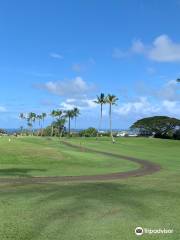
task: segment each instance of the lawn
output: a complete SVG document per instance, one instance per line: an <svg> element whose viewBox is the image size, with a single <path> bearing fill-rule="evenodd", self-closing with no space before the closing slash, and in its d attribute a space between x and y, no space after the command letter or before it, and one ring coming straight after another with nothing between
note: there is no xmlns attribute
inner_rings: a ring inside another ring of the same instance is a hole
<svg viewBox="0 0 180 240"><path fill-rule="evenodd" d="M180 240L180 228L179 228L180 216L180 141L138 138L122 138L117 140L116 144L112 144L109 139L103 138L96 140L92 138L88 139L67 139L65 140L75 144L95 149L146 159L161 165L162 170L154 174L141 177L113 181L89 182L70 182L45 184L0 184L0 239L5 240L27 240L31 239L38 240L113 240L131 240L140 238L134 235L134 229L138 226L150 228L167 228L174 229L174 233L170 235L144 235L141 239L159 239ZM139 167L133 163L106 157L100 154L87 153L65 146L56 139L52 140L37 138L24 138L14 139L9 143L6 138L0 138L0 159L1 177L16 177L45 176L89 174L98 174L110 172L130 170ZM19 169L13 173L12 169ZM25 172L24 169L30 169Z"/></svg>
<svg viewBox="0 0 180 240"><path fill-rule="evenodd" d="M59 139L43 138L32 137L30 138L11 138L11 142L9 142L9 138L0 138L0 177L5 177L9 176L14 177L21 177L44 176L69 176L90 175L110 173L117 172L122 172L138 168L140 166L135 163L121 159L111 158L113 157L107 157L101 154L87 153L82 152L84 151L71 149L65 145L61 144Z"/></svg>

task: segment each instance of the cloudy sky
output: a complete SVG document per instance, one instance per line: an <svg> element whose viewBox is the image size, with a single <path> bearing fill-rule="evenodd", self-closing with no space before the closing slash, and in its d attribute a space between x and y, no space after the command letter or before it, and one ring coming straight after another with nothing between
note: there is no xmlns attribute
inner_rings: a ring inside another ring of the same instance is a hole
<svg viewBox="0 0 180 240"><path fill-rule="evenodd" d="M97 0L33 0L29 1L19 0L0 1L0 81L1 85L0 104L0 128L18 127L23 124L18 119L19 113L32 111L37 113L50 111L57 108L69 109L75 106L80 107L81 113L76 127L98 126L99 108L93 101L99 93L113 93L119 97L118 105L113 108L113 128L127 128L136 120L142 117L156 115L166 115L180 118L180 83L175 82L180 75L180 0L132 0L109 0L105 1ZM104 121L103 128L108 127L108 106L105 106L103 112ZM51 121L48 117L46 124Z"/></svg>

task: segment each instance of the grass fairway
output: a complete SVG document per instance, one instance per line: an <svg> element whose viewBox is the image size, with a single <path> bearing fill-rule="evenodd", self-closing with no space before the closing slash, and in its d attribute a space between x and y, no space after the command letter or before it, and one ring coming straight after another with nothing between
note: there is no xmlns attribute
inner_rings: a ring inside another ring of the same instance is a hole
<svg viewBox="0 0 180 240"><path fill-rule="evenodd" d="M105 155L90 153L84 153L83 151L71 149L68 147L60 143L59 139L43 138L32 137L28 138L12 138L11 142L8 142L8 138L0 139L0 177L21 177L44 176L71 176L90 175L110 173L117 172L122 172L138 168L140 166L132 162L126 161L122 159L116 159L104 156Z"/></svg>
<svg viewBox="0 0 180 240"><path fill-rule="evenodd" d="M38 184L0 184L0 239L5 240L27 240L31 239L44 240L120 240L131 240L140 238L134 235L134 229L138 226L150 228L161 228L174 229L174 233L169 235L145 235L141 238L146 240L151 239L160 239L179 240L180 238L180 159L180 142L167 140L135 138L126 138L118 139L117 144L112 144L109 139L104 138L97 141L94 139L82 139L76 138L68 141L76 144L100 150L115 153L146 159L159 164L162 166L162 170L154 174L141 177L113 181L95 182L89 182ZM61 144L56 140L50 140L38 138L23 138L15 139L9 143L6 138L0 138L0 159L1 177L18 177L45 176L91 174L98 174L119 171L126 171L139 167L135 164L128 161L109 158L99 154L88 153L79 151Z"/></svg>

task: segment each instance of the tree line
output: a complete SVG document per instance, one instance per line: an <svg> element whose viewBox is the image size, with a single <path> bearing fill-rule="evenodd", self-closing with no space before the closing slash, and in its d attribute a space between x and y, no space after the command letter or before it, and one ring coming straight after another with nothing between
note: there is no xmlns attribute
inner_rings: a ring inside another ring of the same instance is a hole
<svg viewBox="0 0 180 240"><path fill-rule="evenodd" d="M54 136L58 134L61 137L63 133L67 119L68 121L68 131L70 136L71 128L71 120L74 119L75 119L75 126L76 124L76 120L80 113L80 111L77 107L74 108L70 110L62 110L56 109L58 110L52 110L50 114L48 114L52 117L51 130L51 136ZM44 124L45 118L49 115L46 113L37 114L33 112L27 113L29 114L20 113L19 117L23 122L24 120L27 122L27 126L32 135L34 135L34 126L37 121L38 123L39 129L36 134L42 136L43 136L44 130ZM23 126L21 126L21 135L23 131Z"/></svg>
<svg viewBox="0 0 180 240"><path fill-rule="evenodd" d="M53 119L51 125L51 136L55 136L58 128L58 135L61 137L63 133L65 126L65 125L68 120L68 131L69 137L71 134L71 120L74 119L75 121L75 129L76 127L76 121L79 115L80 115L80 111L79 108L75 107L73 109L67 110L59 110L61 109L54 110L49 114L52 118ZM99 105L100 105L100 116L98 129L97 133L97 137L99 136L99 132L101 128L102 124L103 112L103 105L108 104L109 106L109 128L110 136L112 140L112 142L115 142L112 131L112 106L117 104L118 99L115 95L111 94L106 95L102 92L100 95L96 97L95 103ZM32 135L34 134L34 129L33 127L36 122L38 122L39 128L40 129L37 133L37 135L43 136L44 123L45 119L48 115L47 113L35 114L37 113L31 112L27 114L22 113L21 112L19 116L22 121L26 120L25 121L27 122L27 126ZM23 126L21 126L21 134L23 131Z"/></svg>

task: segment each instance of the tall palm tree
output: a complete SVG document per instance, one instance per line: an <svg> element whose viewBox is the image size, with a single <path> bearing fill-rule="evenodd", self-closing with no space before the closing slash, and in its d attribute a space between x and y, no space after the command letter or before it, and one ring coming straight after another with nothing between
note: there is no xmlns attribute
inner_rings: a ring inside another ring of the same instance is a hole
<svg viewBox="0 0 180 240"><path fill-rule="evenodd" d="M116 105L116 103L118 100L118 98L114 95L108 94L106 98L106 101L109 105L109 125L110 135L112 139L113 144L115 142L112 132L112 105Z"/></svg>
<svg viewBox="0 0 180 240"><path fill-rule="evenodd" d="M59 130L59 136L61 139L64 130L64 126L66 122L66 118L63 116L62 115L61 119L58 119L55 124L56 124Z"/></svg>
<svg viewBox="0 0 180 240"><path fill-rule="evenodd" d="M77 118L80 114L80 110L76 107L73 109L75 121L75 130L76 128L76 122Z"/></svg>
<svg viewBox="0 0 180 240"><path fill-rule="evenodd" d="M102 118L103 108L103 104L106 104L106 98L104 93L101 93L100 96L97 96L97 100L94 101L95 103L100 105L100 119L98 129L98 133L100 131L102 123Z"/></svg>
<svg viewBox="0 0 180 240"><path fill-rule="evenodd" d="M28 125L32 132L33 135L33 129L32 131L33 127L33 123L35 123L36 119L36 114L32 112L31 111L28 115L27 119L28 121ZM29 123L30 123L30 124L29 125Z"/></svg>
<svg viewBox="0 0 180 240"><path fill-rule="evenodd" d="M52 110L52 112L50 114L53 119L53 121L51 125L51 138L53 136L54 132L54 120L57 114L56 115L56 110Z"/></svg>
<svg viewBox="0 0 180 240"><path fill-rule="evenodd" d="M41 115L42 119L43 126L42 127L41 136L43 136L43 131L44 125L44 121L47 116L47 114L43 112Z"/></svg>
<svg viewBox="0 0 180 240"><path fill-rule="evenodd" d="M31 133L33 125L32 124L28 118L27 123L28 128L29 127Z"/></svg>
<svg viewBox="0 0 180 240"><path fill-rule="evenodd" d="M22 121L26 119L26 117L24 113L20 113L19 116L19 117ZM23 125L20 127L21 131L21 135L22 137L23 129Z"/></svg>
<svg viewBox="0 0 180 240"><path fill-rule="evenodd" d="M56 116L58 122L59 120L59 123L63 121L61 121L63 117L63 111L61 110L56 110L55 116ZM61 136L61 129L62 128L58 127L59 136Z"/></svg>
<svg viewBox="0 0 180 240"><path fill-rule="evenodd" d="M42 133L42 127L41 123L42 119L42 115L38 114L40 115L36 115L36 119L38 120L39 129L38 133L38 137L40 133L40 128Z"/></svg>
<svg viewBox="0 0 180 240"><path fill-rule="evenodd" d="M69 137L71 133L71 119L75 118L74 117L74 111L72 110L66 110L65 113L65 117L69 118L68 119L68 127Z"/></svg>

